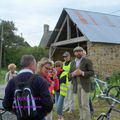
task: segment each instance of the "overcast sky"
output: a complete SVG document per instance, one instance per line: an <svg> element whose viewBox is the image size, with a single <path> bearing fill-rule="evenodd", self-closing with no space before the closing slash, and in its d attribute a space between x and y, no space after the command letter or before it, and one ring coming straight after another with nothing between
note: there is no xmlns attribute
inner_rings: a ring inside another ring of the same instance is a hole
<svg viewBox="0 0 120 120"><path fill-rule="evenodd" d="M75 9L91 11L98 12L107 13L111 14L118 15L120 16L120 0L0 0L0 19L12 21L16 24L15 25L18 29L17 35L22 33L22 34L26 41L32 46L38 46L40 42L41 38L43 34L43 25L45 24L49 24L50 28L50 30L53 30L56 24L63 9L64 8L71 8Z"/></svg>

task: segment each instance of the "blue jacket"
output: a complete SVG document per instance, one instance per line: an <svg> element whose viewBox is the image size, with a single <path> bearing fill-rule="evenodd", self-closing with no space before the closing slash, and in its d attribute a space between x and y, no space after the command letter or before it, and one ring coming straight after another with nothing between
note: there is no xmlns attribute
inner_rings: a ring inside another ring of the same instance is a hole
<svg viewBox="0 0 120 120"><path fill-rule="evenodd" d="M53 104L50 94L48 90L48 85L46 81L42 78L41 77L36 75L34 79L32 81L31 86L33 93L33 95L36 99L35 98L36 106L42 106L42 108L37 110L39 114L38 118L35 120L42 120L46 115L48 113L52 110L53 106ZM15 86L14 78L10 80L7 85L5 90L5 94L3 102L3 107L8 111L12 111L13 100L14 96ZM29 72L25 72L20 74L16 77L19 77L21 82L27 80L28 78L29 80L32 75L33 74ZM40 97L40 101L39 99Z"/></svg>

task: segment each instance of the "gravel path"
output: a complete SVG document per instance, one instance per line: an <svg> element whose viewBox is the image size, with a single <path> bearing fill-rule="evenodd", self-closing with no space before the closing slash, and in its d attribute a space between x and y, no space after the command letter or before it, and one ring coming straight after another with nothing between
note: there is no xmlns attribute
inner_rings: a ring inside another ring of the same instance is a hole
<svg viewBox="0 0 120 120"><path fill-rule="evenodd" d="M4 112L6 113L2 114L2 120L17 120L15 115L9 112ZM5 86L7 85L0 85L0 98L3 98L4 96ZM0 109L2 106L2 101L0 101ZM1 112L0 110L0 114L1 116ZM1 119L0 118L0 120L1 120Z"/></svg>

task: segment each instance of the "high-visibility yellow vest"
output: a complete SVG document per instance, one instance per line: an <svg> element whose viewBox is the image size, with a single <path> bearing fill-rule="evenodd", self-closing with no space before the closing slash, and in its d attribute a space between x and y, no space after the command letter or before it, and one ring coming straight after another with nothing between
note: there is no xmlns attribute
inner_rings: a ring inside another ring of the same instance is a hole
<svg viewBox="0 0 120 120"><path fill-rule="evenodd" d="M63 73L62 71L62 75L61 73L60 78L64 77L62 76L66 76L66 83L61 83L60 86L60 95L67 96L68 86L68 73L64 71Z"/></svg>
<svg viewBox="0 0 120 120"><path fill-rule="evenodd" d="M52 94L55 94L55 90L52 90Z"/></svg>
<svg viewBox="0 0 120 120"><path fill-rule="evenodd" d="M69 72L70 68L71 62L67 65L66 66L64 61L63 65L63 69L67 72Z"/></svg>

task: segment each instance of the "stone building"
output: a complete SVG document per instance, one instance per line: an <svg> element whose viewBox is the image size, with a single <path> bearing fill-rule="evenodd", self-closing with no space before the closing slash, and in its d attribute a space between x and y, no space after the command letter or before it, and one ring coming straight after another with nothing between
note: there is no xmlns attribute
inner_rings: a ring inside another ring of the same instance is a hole
<svg viewBox="0 0 120 120"><path fill-rule="evenodd" d="M71 9L63 9L63 10L57 23L51 35L49 40L47 40L45 47L49 48L49 57L55 60L62 60L62 55L64 51L69 51L73 57L73 48L79 45L80 46L84 48L87 52L87 56L93 61L94 68L96 73L104 76L110 74L114 72L120 71L120 16L111 15L107 14L94 12L86 11Z"/></svg>

